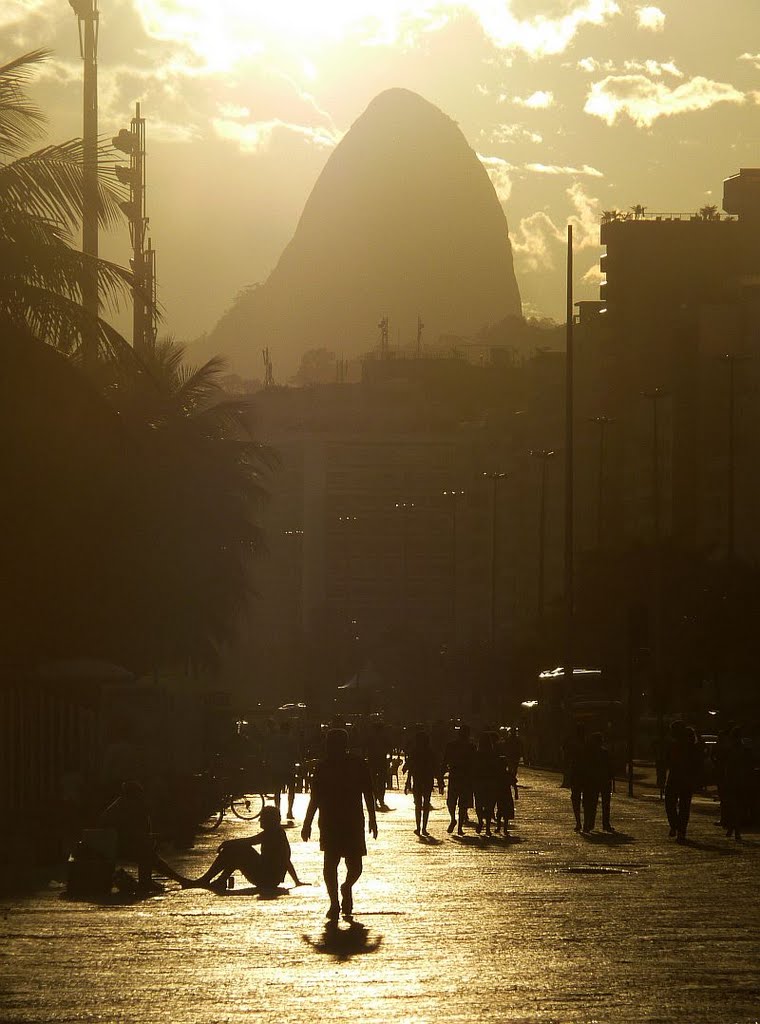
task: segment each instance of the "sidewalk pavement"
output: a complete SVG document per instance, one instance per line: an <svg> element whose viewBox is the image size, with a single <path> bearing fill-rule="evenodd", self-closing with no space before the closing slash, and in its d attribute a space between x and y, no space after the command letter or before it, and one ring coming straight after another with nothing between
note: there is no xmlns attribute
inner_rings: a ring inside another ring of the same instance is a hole
<svg viewBox="0 0 760 1024"><path fill-rule="evenodd" d="M746 1024L760 1020L760 843L753 833L740 845L714 827L715 805L709 798L697 797L686 847L668 840L663 806L651 790L630 801L619 789L612 802L616 834L575 835L568 794L555 774L523 769L514 835L485 841L470 831L462 841L447 835L444 800L436 796L429 843L415 837L411 798L395 791L386 798L393 809L381 815L378 841L369 838L365 872L355 890L356 919L336 929L325 925L326 897L317 842L301 843L300 825L290 831L294 863L301 877L314 884L265 900L239 887L222 896L203 890L181 890L168 883L165 895L131 905L99 906L68 902L56 888L2 905L0 1019L5 1024L62 1024L68 1022L203 1024L343 1022L445 1024L477 1022L670 1022ZM248 824L226 819L220 830L170 862L192 875L206 867L219 840L251 831ZM297 798L296 815L300 823L307 797Z"/></svg>

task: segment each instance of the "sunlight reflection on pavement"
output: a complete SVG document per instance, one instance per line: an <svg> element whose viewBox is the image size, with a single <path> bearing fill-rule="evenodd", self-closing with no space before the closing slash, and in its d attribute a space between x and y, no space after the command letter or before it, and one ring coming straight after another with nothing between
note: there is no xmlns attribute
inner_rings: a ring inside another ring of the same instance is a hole
<svg viewBox="0 0 760 1024"><path fill-rule="evenodd" d="M42 1024L64 1021L193 1024L245 1021L488 1022L748 1022L757 1020L760 1003L760 908L757 837L737 845L712 826L714 806L703 800L693 814L690 845L681 848L668 840L662 805L647 794L640 799L613 798L613 819L618 835L575 836L568 796L554 775L523 769L514 836L484 841L470 832L459 842L446 834L444 799L435 796L430 843L415 838L411 798L394 791L387 798L393 809L381 815L378 841L369 840L365 871L355 890L356 920L327 927L318 842L301 843L300 825L289 830L295 865L301 878L313 884L264 900L240 887L221 895L204 890L181 890L168 882L166 894L135 905L102 907L64 901L59 889L3 905L0 1021ZM251 830L245 823L225 820L218 834L201 837L193 851L166 858L191 875L206 866L219 840ZM303 817L307 797L297 797L296 819Z"/></svg>

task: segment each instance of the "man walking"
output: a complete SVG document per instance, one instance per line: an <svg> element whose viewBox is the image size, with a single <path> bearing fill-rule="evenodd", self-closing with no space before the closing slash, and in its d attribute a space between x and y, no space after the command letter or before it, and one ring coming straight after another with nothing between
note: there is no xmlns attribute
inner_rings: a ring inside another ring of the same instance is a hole
<svg viewBox="0 0 760 1024"><path fill-rule="evenodd" d="M377 825L374 794L369 769L365 761L348 752L348 735L344 729L331 729L326 735L326 754L315 770L311 786L310 799L301 834L304 841L310 840L313 818L319 811L320 848L324 854L323 875L330 900L327 918L334 922L342 911L344 917L351 917L353 910L353 886L362 873L363 858L367 853L364 832L365 821L362 804L366 805L370 832L377 839ZM346 879L340 887L342 906L339 902L338 869L341 858L346 862Z"/></svg>

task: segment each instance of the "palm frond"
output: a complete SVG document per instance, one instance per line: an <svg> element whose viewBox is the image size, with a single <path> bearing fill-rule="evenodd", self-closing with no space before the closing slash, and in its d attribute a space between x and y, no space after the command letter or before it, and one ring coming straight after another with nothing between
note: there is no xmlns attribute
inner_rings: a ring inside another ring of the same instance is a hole
<svg viewBox="0 0 760 1024"><path fill-rule="evenodd" d="M206 404L221 390L220 383L220 377L226 368L226 361L221 357L215 356L199 367L189 367L184 365L179 368L177 379L178 383L176 398L184 409L190 411Z"/></svg>
<svg viewBox="0 0 760 1024"><path fill-rule="evenodd" d="M79 224L82 216L84 172L84 145L81 139L74 139L63 143L46 147L16 159L0 168L0 210L23 210L34 216L59 222L72 232ZM105 143L98 150L98 221L103 228L110 228L123 221L124 215L119 204L127 198L127 189L117 181L112 168L107 161L111 151Z"/></svg>
<svg viewBox="0 0 760 1024"><path fill-rule="evenodd" d="M111 309L118 309L123 301L129 298L133 284L133 275L127 270L111 262L94 258L69 246L61 229L55 224L15 212L8 216L0 217L0 263L5 271L0 280L0 300L15 288L17 282L23 280L79 301L82 297L82 283L94 265L97 273L99 294L102 302Z"/></svg>
<svg viewBox="0 0 760 1024"><path fill-rule="evenodd" d="M129 345L125 338L101 317L92 317L77 300L27 281L17 281L13 293L4 295L0 308L0 320L19 326L26 327L34 336L56 348L64 354L75 356L81 349L83 338L95 333L100 357L109 359Z"/></svg>
<svg viewBox="0 0 760 1024"><path fill-rule="evenodd" d="M51 55L48 49L36 49L0 66L0 155L8 157L27 149L32 141L41 135L47 119L40 109L23 93L22 88L33 76L37 65Z"/></svg>

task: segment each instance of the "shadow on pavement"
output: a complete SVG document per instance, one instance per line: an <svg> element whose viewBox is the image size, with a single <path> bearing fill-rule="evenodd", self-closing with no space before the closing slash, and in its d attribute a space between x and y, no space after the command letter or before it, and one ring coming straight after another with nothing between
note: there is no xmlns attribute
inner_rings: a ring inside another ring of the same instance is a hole
<svg viewBox="0 0 760 1024"><path fill-rule="evenodd" d="M301 936L304 942L317 952L331 956L335 961L344 962L355 956L374 952L378 950L382 942L382 936L370 938L367 927L356 921L351 921L347 928L341 926L336 922L330 922L326 924L321 936L317 940L305 934Z"/></svg>
<svg viewBox="0 0 760 1024"><path fill-rule="evenodd" d="M636 842L635 836L625 833L617 831L612 833L579 833L580 837L585 841L593 845L608 846L624 845Z"/></svg>

